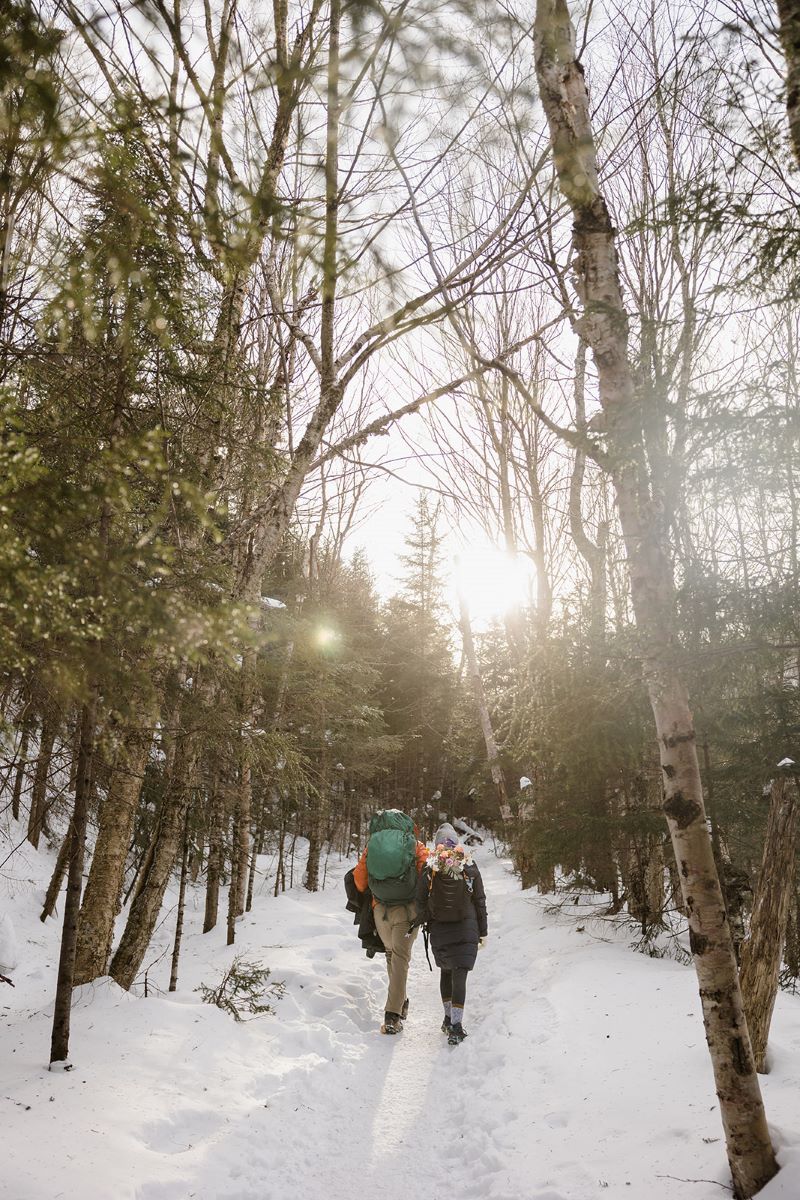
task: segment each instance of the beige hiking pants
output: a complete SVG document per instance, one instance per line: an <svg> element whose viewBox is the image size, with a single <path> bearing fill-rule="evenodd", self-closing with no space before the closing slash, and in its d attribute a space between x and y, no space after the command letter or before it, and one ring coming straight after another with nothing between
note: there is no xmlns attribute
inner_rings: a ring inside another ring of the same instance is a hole
<svg viewBox="0 0 800 1200"><path fill-rule="evenodd" d="M410 925L417 917L417 908L415 902L389 906L379 902L375 905L374 914L376 927L386 949L386 961L389 985L385 1011L400 1014L406 997L406 983L413 945L420 929L416 926L410 936L406 936Z"/></svg>

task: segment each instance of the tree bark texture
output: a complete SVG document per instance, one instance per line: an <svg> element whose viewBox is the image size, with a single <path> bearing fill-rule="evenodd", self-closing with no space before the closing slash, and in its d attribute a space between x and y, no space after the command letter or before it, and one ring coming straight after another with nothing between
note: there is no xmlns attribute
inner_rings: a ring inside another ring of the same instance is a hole
<svg viewBox="0 0 800 1200"><path fill-rule="evenodd" d="M643 937L662 920L664 908L664 884L663 880L664 864L661 843L657 837L649 833L641 833L633 837L627 837L624 852L623 873L623 884L630 916L640 924Z"/></svg>
<svg viewBox="0 0 800 1200"><path fill-rule="evenodd" d="M34 848L38 849L40 836L45 823L47 803L47 784L49 779L53 748L57 729L57 723L53 715L46 715L41 727L39 748L32 789L27 838Z"/></svg>
<svg viewBox="0 0 800 1200"><path fill-rule="evenodd" d="M278 839L278 853L273 894L276 898L280 891L285 891L285 849L286 827L285 802L282 793L279 800Z"/></svg>
<svg viewBox="0 0 800 1200"><path fill-rule="evenodd" d="M106 974L111 952L115 921L121 909L126 860L153 734L152 726L126 729L118 747L107 791L101 803L98 816L98 833L81 909L75 973L77 983L85 983Z"/></svg>
<svg viewBox="0 0 800 1200"><path fill-rule="evenodd" d="M653 500L642 443L642 414L628 357L628 320L622 298L613 223L599 186L595 146L583 69L575 57L575 33L565 0L538 0L535 24L536 73L549 129L559 187L572 209L576 285L583 310L578 329L593 354L608 441L607 464L611 470L630 573L632 599L643 655L645 678L656 724L664 786L663 808L671 835L689 922L691 947L698 978L707 1037L736 1197L753 1197L778 1170L770 1139L742 1004L735 956L705 817L694 727L685 685L675 664L676 606L664 515Z"/></svg>
<svg viewBox="0 0 800 1200"><path fill-rule="evenodd" d="M800 892L798 888L798 880L795 878L795 885L790 900L784 956L787 969L790 975L795 977L800 976Z"/></svg>
<svg viewBox="0 0 800 1200"><path fill-rule="evenodd" d="M306 873L304 884L307 891L314 892L320 889L320 873L319 868L321 851L328 814L328 784L327 771L323 769L319 795L312 803L309 833L309 843Z"/></svg>
<svg viewBox="0 0 800 1200"><path fill-rule="evenodd" d="M81 718L81 734L73 813L69 831L70 847L68 874L51 1043L50 1062L64 1062L68 1059L72 994L83 872L89 794L91 789L97 705L96 690L83 708Z"/></svg>
<svg viewBox="0 0 800 1200"><path fill-rule="evenodd" d="M218 776L213 780L209 809L208 853L207 862L206 887L203 933L207 933L215 927L218 917L220 885L224 854L225 790Z"/></svg>
<svg viewBox="0 0 800 1200"><path fill-rule="evenodd" d="M648 768L643 772L639 784L623 801L627 821L620 854L622 882L630 916L640 923L643 937L662 920L665 906L663 831L656 832L643 827L639 816L645 809L654 808L661 791L660 779ZM660 766L655 764L659 774Z"/></svg>
<svg viewBox="0 0 800 1200"><path fill-rule="evenodd" d="M189 853L189 820L187 811L187 818L185 824L177 912L176 927L171 964L171 970L168 991L173 992L177 990L178 973L184 918L186 885L187 881Z"/></svg>
<svg viewBox="0 0 800 1200"><path fill-rule="evenodd" d="M30 732L30 723L26 720L22 733L18 755L18 759L12 796L12 818L19 821L21 796L25 779Z"/></svg>
<svg viewBox="0 0 800 1200"><path fill-rule="evenodd" d="M231 895L229 899L229 944L233 943L235 920L244 913L250 857L252 798L252 758L251 733L255 715L254 710L256 687L257 654L255 644L244 647L240 676L240 709L239 768L235 811L234 840L232 851ZM251 604L258 603L261 582L258 578L258 587L249 589L245 597Z"/></svg>
<svg viewBox="0 0 800 1200"><path fill-rule="evenodd" d="M250 912L252 908L258 856L263 853L265 833L265 819L263 797L260 803L253 833L252 846L247 884L245 904L245 911Z"/></svg>
<svg viewBox="0 0 800 1200"><path fill-rule="evenodd" d="M71 840L69 830L62 841L52 875L46 893L40 918L43 923L54 914L57 901L70 859Z"/></svg>
<svg viewBox="0 0 800 1200"><path fill-rule="evenodd" d="M120 943L112 959L109 974L126 990L130 989L140 969L156 924L168 882L181 844L186 814L189 804L198 750L195 731L182 728L177 735L175 759L148 856Z"/></svg>
<svg viewBox="0 0 800 1200"><path fill-rule="evenodd" d="M238 816L234 815L232 835L231 870L228 898L227 921L227 946L235 943L235 925L236 919L239 914L237 910L237 899L239 892L240 857L236 850L239 843L239 825Z"/></svg>
<svg viewBox="0 0 800 1200"><path fill-rule="evenodd" d="M705 780L705 805L708 818L713 853L732 936L736 960L740 962L740 950L745 935L743 915L742 892L735 884L730 856L724 843L717 816L714 793L714 778L711 763L710 749L707 736L702 741L703 768ZM747 877L741 873L746 882Z"/></svg>
<svg viewBox="0 0 800 1200"><path fill-rule="evenodd" d="M741 954L741 984L745 1010L757 1068L761 1072L765 1071L769 1030L778 986L779 973L786 934L790 904L794 891L798 814L798 781L782 773L772 781L770 809L761 869L754 897L749 937L743 943Z"/></svg>
<svg viewBox="0 0 800 1200"><path fill-rule="evenodd" d="M777 0L780 37L786 61L786 105L791 139L796 159L800 165L800 0Z"/></svg>

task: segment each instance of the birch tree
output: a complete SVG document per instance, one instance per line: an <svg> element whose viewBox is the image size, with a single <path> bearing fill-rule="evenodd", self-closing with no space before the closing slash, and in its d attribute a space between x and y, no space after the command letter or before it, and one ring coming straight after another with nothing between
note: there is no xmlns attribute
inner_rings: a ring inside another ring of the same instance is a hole
<svg viewBox="0 0 800 1200"><path fill-rule="evenodd" d="M693 720L683 679L675 664L676 606L663 514L657 509L642 445L643 414L628 356L628 319L622 296L613 222L599 184L597 158L584 73L577 58L575 32L565 0L539 0L535 24L536 69L542 103L548 123L559 186L572 211L576 285L581 307L579 329L593 355L608 447L606 464L612 475L631 576L632 599L642 648L643 667L655 721L664 781L663 807L678 862L706 1028L736 1196L755 1195L778 1170L767 1126L741 999L735 956L706 823Z"/></svg>

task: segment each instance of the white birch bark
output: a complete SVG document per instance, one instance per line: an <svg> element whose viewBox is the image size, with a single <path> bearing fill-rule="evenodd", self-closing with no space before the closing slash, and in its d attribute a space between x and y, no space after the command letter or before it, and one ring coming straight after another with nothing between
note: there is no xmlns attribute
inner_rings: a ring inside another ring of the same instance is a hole
<svg viewBox="0 0 800 1200"><path fill-rule="evenodd" d="M536 73L551 140L559 186L572 211L576 286L584 310L578 326L595 362L608 441L607 461L613 480L631 580L632 600L641 642L645 677L656 724L664 783L664 809L673 843L690 929L691 946L699 984L707 1040L714 1073L736 1197L753 1197L777 1171L745 1020L732 941L706 823L693 720L683 679L676 665L676 603L663 514L653 499L642 446L641 412L628 357L628 321L621 292L614 226L599 184L595 145L583 69L576 57L574 30L565 0L538 0L535 24Z"/></svg>

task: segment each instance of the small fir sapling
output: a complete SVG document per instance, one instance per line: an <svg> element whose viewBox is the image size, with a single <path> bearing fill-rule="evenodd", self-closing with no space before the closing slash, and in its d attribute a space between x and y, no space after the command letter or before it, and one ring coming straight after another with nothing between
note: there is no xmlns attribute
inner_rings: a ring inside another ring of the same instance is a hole
<svg viewBox="0 0 800 1200"><path fill-rule="evenodd" d="M202 983L194 991L199 991L205 1003L213 1004L233 1017L235 1021L241 1022L248 1018L242 1014L248 1014L253 1017L276 1012L267 999L278 1000L285 994L286 988L283 981L269 981L270 969L239 955L234 958L217 985L212 987Z"/></svg>

